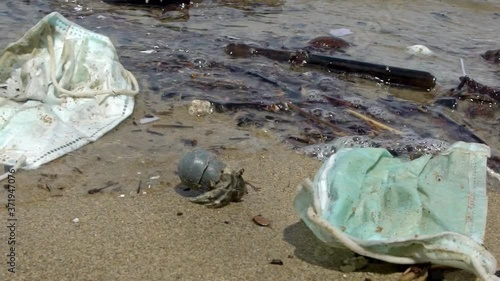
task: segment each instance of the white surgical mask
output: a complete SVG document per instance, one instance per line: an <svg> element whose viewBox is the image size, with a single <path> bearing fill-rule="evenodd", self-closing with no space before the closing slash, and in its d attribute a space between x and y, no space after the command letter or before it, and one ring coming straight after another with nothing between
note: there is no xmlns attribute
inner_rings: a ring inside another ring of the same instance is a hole
<svg viewBox="0 0 500 281"><path fill-rule="evenodd" d="M7 46L0 54L0 162L5 165L12 165L19 159L25 160L24 169L34 169L44 164L99 138L126 118L134 111L134 97L139 91L137 82L133 75L120 64L116 51L108 37L90 31L71 22L55 12L45 17L19 40Z"/></svg>

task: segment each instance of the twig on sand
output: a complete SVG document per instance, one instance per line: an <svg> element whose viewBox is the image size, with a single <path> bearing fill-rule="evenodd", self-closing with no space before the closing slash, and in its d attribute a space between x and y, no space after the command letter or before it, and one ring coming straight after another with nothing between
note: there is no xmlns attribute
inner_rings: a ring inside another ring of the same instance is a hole
<svg viewBox="0 0 500 281"><path fill-rule="evenodd" d="M118 184L118 182L108 181L105 186L97 188L92 189L88 191L88 194L94 194L99 192L107 188Z"/></svg>
<svg viewBox="0 0 500 281"><path fill-rule="evenodd" d="M138 186L137 190L137 194L139 194L141 189L142 181L143 180L140 180Z"/></svg>

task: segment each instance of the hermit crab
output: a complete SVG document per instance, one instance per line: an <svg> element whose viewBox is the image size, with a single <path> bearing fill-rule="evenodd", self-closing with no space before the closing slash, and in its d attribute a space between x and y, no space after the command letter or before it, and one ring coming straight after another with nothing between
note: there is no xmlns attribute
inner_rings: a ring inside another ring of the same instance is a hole
<svg viewBox="0 0 500 281"><path fill-rule="evenodd" d="M196 149L183 155L178 165L178 175L183 185L189 188L205 191L197 196L188 198L192 202L205 205L212 208L222 207L232 202L236 202L240 201L245 193L247 193L246 183L242 176L244 170L235 171L229 168L213 154L203 149Z"/></svg>

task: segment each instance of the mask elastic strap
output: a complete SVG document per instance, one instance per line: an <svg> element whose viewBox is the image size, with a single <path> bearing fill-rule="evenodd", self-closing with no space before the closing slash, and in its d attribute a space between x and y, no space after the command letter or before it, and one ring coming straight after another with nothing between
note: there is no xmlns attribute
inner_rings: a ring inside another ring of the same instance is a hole
<svg viewBox="0 0 500 281"><path fill-rule="evenodd" d="M138 94L139 90L138 84L136 78L128 71L124 69L123 70L129 83L132 83L133 90L124 89L116 90L117 91L111 90L97 91L81 92L69 91L63 88L59 83L56 78L56 66L55 59L54 44L50 33L47 37L48 48L50 59L50 78L52 83L58 92L61 94L60 97L64 97L87 98L93 98L99 95L110 95L114 96L117 95L121 95L134 96Z"/></svg>
<svg viewBox="0 0 500 281"><path fill-rule="evenodd" d="M8 176L13 174L17 172L17 171L26 161L26 157L27 156L23 155L16 161L16 164L7 172L1 175L0 176L0 181L4 180L4 179L8 178Z"/></svg>
<svg viewBox="0 0 500 281"><path fill-rule="evenodd" d="M492 168L488 167L487 166L487 171L490 176L494 177L500 181L500 174L494 171Z"/></svg>

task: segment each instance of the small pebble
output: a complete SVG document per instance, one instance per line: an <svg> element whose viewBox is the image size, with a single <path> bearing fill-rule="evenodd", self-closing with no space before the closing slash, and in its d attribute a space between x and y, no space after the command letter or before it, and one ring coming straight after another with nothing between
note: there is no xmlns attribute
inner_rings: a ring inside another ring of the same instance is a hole
<svg viewBox="0 0 500 281"><path fill-rule="evenodd" d="M269 219L266 218L259 214L259 215L254 216L252 220L253 220L254 223L260 226L266 226L264 227L270 226L271 223Z"/></svg>
<svg viewBox="0 0 500 281"><path fill-rule="evenodd" d="M118 196L121 198L126 197L124 196L126 195L122 194Z"/></svg>
<svg viewBox="0 0 500 281"><path fill-rule="evenodd" d="M150 118L149 116L147 117L141 118L139 121L140 124L146 124L158 121L159 119L160 121L159 117L155 116L151 116Z"/></svg>
<svg viewBox="0 0 500 281"><path fill-rule="evenodd" d="M277 265L283 265L283 261L280 259L272 259L272 262L271 260L270 264Z"/></svg>
<svg viewBox="0 0 500 281"><path fill-rule="evenodd" d="M140 53L149 54L155 53L157 51L153 50L143 50L145 51L140 51Z"/></svg>
<svg viewBox="0 0 500 281"><path fill-rule="evenodd" d="M75 218L71 221L74 223L79 223L80 219L79 221L79 218Z"/></svg>

